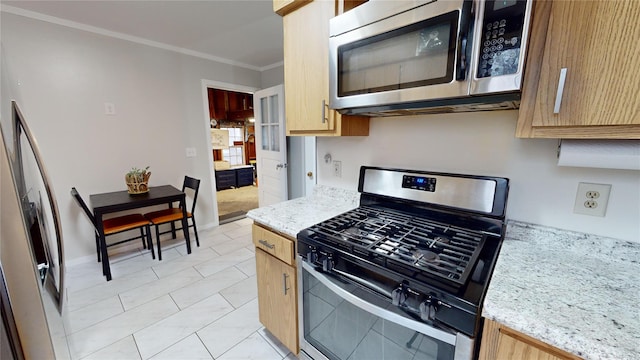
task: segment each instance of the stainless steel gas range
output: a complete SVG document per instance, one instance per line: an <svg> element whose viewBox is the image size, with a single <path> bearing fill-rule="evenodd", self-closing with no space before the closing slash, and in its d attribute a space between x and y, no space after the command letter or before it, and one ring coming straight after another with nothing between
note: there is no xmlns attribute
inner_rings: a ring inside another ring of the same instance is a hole
<svg viewBox="0 0 640 360"><path fill-rule="evenodd" d="M318 359L471 359L477 356L481 324L481 306L504 235L508 179L496 177L438 173L425 171L362 167L359 181L360 203L359 207L303 230L298 235L299 320L301 356Z"/></svg>

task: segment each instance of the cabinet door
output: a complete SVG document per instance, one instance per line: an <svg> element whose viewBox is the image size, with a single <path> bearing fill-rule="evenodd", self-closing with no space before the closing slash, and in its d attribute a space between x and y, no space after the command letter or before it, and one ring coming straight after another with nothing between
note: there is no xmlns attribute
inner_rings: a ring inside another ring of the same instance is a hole
<svg viewBox="0 0 640 360"><path fill-rule="evenodd" d="M531 42L539 41L546 31L544 46L539 49L532 43L526 78L525 82L532 82L537 88L524 88L518 130L518 137L600 138L640 138L640 72L636 70L640 64L640 58L634 55L640 52L640 24L637 20L640 15L640 1L581 1L537 2ZM541 63L537 63L541 51L545 51ZM564 81L560 78L564 72Z"/></svg>
<svg viewBox="0 0 640 360"><path fill-rule="evenodd" d="M369 125L369 118L362 116L343 116L329 108L328 98L329 94L329 61L328 56L329 20L336 15L338 2L322 0L312 2L290 13L283 17L284 35L285 110L287 135L312 135L325 136L368 135Z"/></svg>
<svg viewBox="0 0 640 360"><path fill-rule="evenodd" d="M256 247L256 272L258 287L259 319L262 324L291 351L296 355L298 351L298 335L296 291L297 287L296 280L296 268L286 264Z"/></svg>
<svg viewBox="0 0 640 360"><path fill-rule="evenodd" d="M329 21L335 14L335 1L314 1L283 17L284 37L284 58L285 102L287 129L302 131L332 130L329 114L328 103L328 55Z"/></svg>
<svg viewBox="0 0 640 360"><path fill-rule="evenodd" d="M479 356L480 360L510 359L529 360L582 360L579 357L518 332L491 320L485 319L484 329Z"/></svg>

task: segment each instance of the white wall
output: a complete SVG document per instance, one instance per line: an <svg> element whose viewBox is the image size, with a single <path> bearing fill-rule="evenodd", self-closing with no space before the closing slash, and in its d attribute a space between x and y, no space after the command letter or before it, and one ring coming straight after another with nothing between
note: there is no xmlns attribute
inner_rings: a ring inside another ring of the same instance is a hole
<svg viewBox="0 0 640 360"><path fill-rule="evenodd" d="M472 174L500 176L510 178L510 189L507 210L507 218L564 229L596 234L640 243L640 171L558 167L556 154L558 141L550 139L517 139L514 135L518 111L495 111L490 112L383 118L371 119L369 137L318 138L318 183L357 190L359 166L366 165ZM605 218L572 213L578 182L587 182L613 184ZM323 159L328 151L334 159L342 161L342 178L334 178L331 166L326 164Z"/></svg>
<svg viewBox="0 0 640 360"><path fill-rule="evenodd" d="M205 79L259 88L262 82L260 72L183 55L177 53L35 20L2 12L1 16L2 78L1 120L4 132L9 131L9 102L12 97L19 100L21 108L38 141L56 193L61 213L67 261L94 256L94 243L92 229L68 193L74 185L88 201L89 194L110 191L125 190L124 175L131 167L150 167L152 174L149 185L172 184L180 188L185 174L203 179L195 217L201 229L213 223L218 215L213 212L211 177L207 160L207 144L209 136L206 126L201 81ZM115 103L116 116L104 115L104 102ZM198 157L185 158L185 147L195 147Z"/></svg>
<svg viewBox="0 0 640 360"><path fill-rule="evenodd" d="M265 70L261 72L261 89L265 89L274 86L279 85L284 83L284 67L282 63L281 65L270 68Z"/></svg>

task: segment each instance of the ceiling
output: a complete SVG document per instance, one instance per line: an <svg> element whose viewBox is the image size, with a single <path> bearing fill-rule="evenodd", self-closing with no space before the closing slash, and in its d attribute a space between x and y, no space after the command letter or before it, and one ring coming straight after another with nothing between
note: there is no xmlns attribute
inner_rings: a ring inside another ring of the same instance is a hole
<svg viewBox="0 0 640 360"><path fill-rule="evenodd" d="M272 0L217 0L195 1L188 0L168 1L95 1L91 0L77 1L2 1L2 10L7 12L123 38L170 49L202 57L237 65L255 70L265 70L278 65L283 61L282 18L273 12Z"/></svg>

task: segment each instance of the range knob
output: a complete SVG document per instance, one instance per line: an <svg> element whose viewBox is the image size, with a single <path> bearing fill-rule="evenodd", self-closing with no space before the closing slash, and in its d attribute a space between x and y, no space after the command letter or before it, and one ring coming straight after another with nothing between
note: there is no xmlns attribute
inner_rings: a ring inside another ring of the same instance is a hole
<svg viewBox="0 0 640 360"><path fill-rule="evenodd" d="M316 263L318 259L318 254L315 248L310 247L309 250L306 255L307 261L308 262L312 264Z"/></svg>
<svg viewBox="0 0 640 360"><path fill-rule="evenodd" d="M435 316L438 309L438 305L439 301L429 295L429 298L420 304L419 308L420 312L420 316L423 321L428 321L435 320Z"/></svg>
<svg viewBox="0 0 640 360"><path fill-rule="evenodd" d="M323 259L322 258L322 263L323 271L325 272L329 272L333 269L334 263L334 262L332 257L330 253L328 256Z"/></svg>
<svg viewBox="0 0 640 360"><path fill-rule="evenodd" d="M399 287L392 291L392 304L396 306L400 306L404 304L406 302L407 298L407 287L403 284L402 283Z"/></svg>

